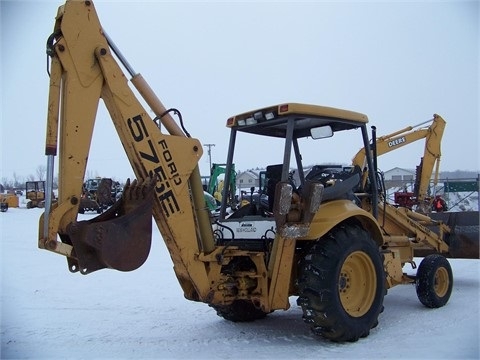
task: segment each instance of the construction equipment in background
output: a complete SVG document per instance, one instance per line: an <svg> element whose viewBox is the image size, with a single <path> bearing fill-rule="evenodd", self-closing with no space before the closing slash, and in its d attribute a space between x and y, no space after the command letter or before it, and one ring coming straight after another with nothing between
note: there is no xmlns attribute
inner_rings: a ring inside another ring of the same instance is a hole
<svg viewBox="0 0 480 360"><path fill-rule="evenodd" d="M18 196L14 193L9 192L5 194L0 194L0 212L4 212L8 211L8 208L15 208L19 207L19 200Z"/></svg>
<svg viewBox="0 0 480 360"><path fill-rule="evenodd" d="M405 191L398 191L394 193L395 206L386 201L381 208L381 218L385 228L389 231L413 234L417 232L417 228L420 224L429 230L424 232L429 238L444 237L450 249L444 255L453 258L467 258L476 259L480 258L479 223L479 212L446 212L447 208L445 206L432 212L434 200L443 201L439 194L432 194L430 190L433 175L433 186L437 187L441 154L441 144L446 122L440 115L434 114L432 119L413 126L409 126L387 135L372 139L373 151L379 156L400 148L421 139L425 139L424 151L419 164L416 168L416 172L413 192ZM365 151L362 147L352 160L352 166L363 166L365 159ZM430 246L416 247L415 256L424 256L435 252ZM445 212L442 216L438 212Z"/></svg>
<svg viewBox="0 0 480 360"><path fill-rule="evenodd" d="M224 179L219 179L220 175L225 174L225 164L219 164L213 163L211 168L209 180L207 188L207 192L213 196L220 205L223 196L223 192L225 188ZM230 176L230 185L226 188L230 190L227 192L228 205L235 207L236 201L235 195L236 193L236 174L235 167L236 166L232 165Z"/></svg>
<svg viewBox="0 0 480 360"><path fill-rule="evenodd" d="M400 284L415 284L419 300L427 307L436 308L445 305L450 298L453 282L452 270L446 258L438 254L429 255L420 263L416 276L406 275L402 269L406 263L416 267L412 254L417 246L429 246L442 254L449 250L442 236L428 238L419 220L412 235L384 228L381 211L384 201L378 187L374 156L370 150L367 116L356 112L321 106L291 103L277 105L243 113L227 120L230 136L224 183L229 184L237 140L245 139L251 146L252 138L283 142L284 151L278 154L279 162L267 168L269 205L267 209L250 204L227 216L227 196L222 197L220 217L212 226L204 195L198 164L203 152L200 140L189 136L179 112L180 127L140 74L136 73L101 27L92 1L67 1L58 11L54 31L47 44L51 65L46 144L47 166L47 190L53 186L54 163L59 149L58 204L52 205L48 200L39 222L38 247L66 256L69 270L86 274L105 268L129 271L139 268L149 256L152 233L152 214L172 259L175 273L186 299L203 302L215 309L218 315L230 321L251 321L263 318L273 311L290 307L289 296L297 296L297 304L303 309L303 317L314 333L334 341L355 341L368 335L377 324L387 289ZM126 182L121 199L100 215L88 221L77 221L79 202L99 99L105 103L137 180ZM355 167L348 178L329 186L319 181L306 181L299 145L320 140L348 130L348 134L357 134L364 144L369 186L361 187L361 169ZM294 187L288 180L291 161L296 163L300 182ZM138 92L132 91L116 57L132 76L131 82ZM152 119L137 97L137 92L156 116ZM71 133L75 133L75 141L69 141Z"/></svg>
<svg viewBox="0 0 480 360"><path fill-rule="evenodd" d="M96 199L96 192L101 178L96 178L92 179L88 179L84 182L83 186L82 193L80 200L79 211L80 214L84 214L86 212L95 212L99 214L102 213L102 210L98 203Z"/></svg>
<svg viewBox="0 0 480 360"><path fill-rule="evenodd" d="M27 202L26 205L27 209L34 208L43 208L45 204L45 181L26 181L26 190L25 194ZM53 188L51 193L53 194Z"/></svg>
<svg viewBox="0 0 480 360"><path fill-rule="evenodd" d="M471 214L467 212L449 213L438 215L432 212L432 201L439 198L431 196L429 189L433 171L434 186L438 183L439 167L441 155L441 142L446 124L445 120L438 114L434 114L432 119L413 126L409 126L388 135L377 137L374 128L371 144L374 158L400 148L421 139L425 139L424 152L416 169L416 174L413 192L394 192L395 204L390 204L384 191L382 205L379 209L380 213L379 219L388 233L402 233L413 237L420 232L431 242L445 240L449 248L445 255L452 258L480 258L478 212ZM362 147L353 158L351 167L344 167L340 165L315 165L307 175L307 180L319 180L328 184L337 180L342 181L350 176L351 168L365 169L365 148ZM415 247L414 255L423 256L437 252L430 245ZM363 170L362 187L368 187L368 172ZM385 192L385 185L383 177L379 176L378 183Z"/></svg>
<svg viewBox="0 0 480 360"><path fill-rule="evenodd" d="M434 185L438 184L438 180L441 152L441 143L446 123L444 119L437 114L434 114L432 119L413 126L409 126L390 134L378 137L374 143L372 140L372 151L376 151L377 155L379 156L413 143L421 139L425 139L424 153L420 160L420 164L416 168L416 172L414 188L414 192L396 192L394 195L396 204L410 209L415 208L417 212L427 214L431 212L433 199L429 193L429 187L431 182L432 174L434 175L433 180ZM363 169L365 161L365 149L361 148L355 156L352 161L353 166L358 166ZM364 177L364 183L368 177Z"/></svg>
<svg viewBox="0 0 480 360"><path fill-rule="evenodd" d="M88 211L93 211L98 213L102 213L116 201L118 192L119 192L118 183L113 181L111 178L102 178L99 177L91 179L87 179L83 185L83 193L80 201L79 212L83 214Z"/></svg>
<svg viewBox="0 0 480 360"><path fill-rule="evenodd" d="M212 221L216 219L218 214L217 214L219 207L218 203L217 205L217 200L211 194L206 191L204 191L204 195L206 206L209 210L211 213L211 215Z"/></svg>

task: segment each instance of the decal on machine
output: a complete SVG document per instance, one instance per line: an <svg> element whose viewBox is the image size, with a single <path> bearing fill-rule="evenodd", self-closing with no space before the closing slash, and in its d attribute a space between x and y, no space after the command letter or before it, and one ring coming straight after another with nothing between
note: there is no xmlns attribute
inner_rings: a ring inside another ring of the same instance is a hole
<svg viewBox="0 0 480 360"><path fill-rule="evenodd" d="M139 114L131 119L127 119L127 124L131 134L135 142L145 142L149 148L148 152L138 151L141 158L151 163L155 166L153 170L149 170L149 177L157 176L157 182L155 187L155 191L164 213L167 217L181 210L172 188L172 182L174 186L179 186L182 182L171 152L165 139L160 140L157 145L161 147L161 153L158 153L153 142L150 138L143 119ZM149 165L147 168L151 168Z"/></svg>
<svg viewBox="0 0 480 360"><path fill-rule="evenodd" d="M388 147L393 147L401 144L406 142L406 138L404 136L390 141L388 143Z"/></svg>
<svg viewBox="0 0 480 360"><path fill-rule="evenodd" d="M239 227L235 230L238 232L256 232L257 230L255 226L251 223L241 223L240 227Z"/></svg>

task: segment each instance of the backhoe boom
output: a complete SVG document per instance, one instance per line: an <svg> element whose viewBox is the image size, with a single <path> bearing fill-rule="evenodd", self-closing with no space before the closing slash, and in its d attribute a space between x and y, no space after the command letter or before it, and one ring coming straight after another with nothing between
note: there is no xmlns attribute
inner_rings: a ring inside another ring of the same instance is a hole
<svg viewBox="0 0 480 360"><path fill-rule="evenodd" d="M420 164L417 169L415 192L416 201L423 210L427 210L430 204L427 204L428 189L433 172L434 175L434 184L437 185L441 154L441 142L446 124L445 120L439 114L434 114L433 119L421 123L417 125L407 127L384 136L378 137L375 143L377 156L385 154L410 144L421 139L425 139L424 152ZM353 158L352 163L353 166L358 166L363 169L365 168L365 149L361 148ZM427 126L423 125L430 124Z"/></svg>
<svg viewBox="0 0 480 360"><path fill-rule="evenodd" d="M199 141L185 136L139 74L135 74L132 81L149 105L155 112L171 135L162 133L135 96L113 56L91 2L69 1L59 11L54 31L55 42L51 50L52 62L46 148L47 157L57 154L57 136L59 140L59 185L58 204L47 209L40 223L39 246L68 256L71 270L87 273L103 267L113 267L122 270L131 270L141 265L148 255L151 233L151 210L144 209L144 204L153 201L153 215L159 226L171 255L175 258L177 275L188 290L188 296L206 297L208 286L201 288L191 284L208 284L204 266L201 262L185 265L200 250L213 251L213 237L208 215L205 208L199 172L197 164L202 154L202 147ZM77 222L78 207L95 120L100 97L105 104L137 179L145 179L144 183L132 182L129 200L125 196L121 207L104 214L94 222ZM201 202L196 201L199 188ZM122 224L122 231L118 231L118 223ZM57 232L62 241L57 241ZM98 230L94 234L89 228ZM93 237L82 240L87 235Z"/></svg>

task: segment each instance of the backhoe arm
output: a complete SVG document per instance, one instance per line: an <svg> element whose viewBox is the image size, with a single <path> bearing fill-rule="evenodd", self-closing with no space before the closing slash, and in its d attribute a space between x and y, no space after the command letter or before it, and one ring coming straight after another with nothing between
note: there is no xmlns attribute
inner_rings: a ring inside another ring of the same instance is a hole
<svg viewBox="0 0 480 360"><path fill-rule="evenodd" d="M421 203L425 200L432 173L435 167L434 183L438 182L438 177L441 154L441 142L446 122L440 115L435 114L433 119L414 126L410 126L387 135L378 137L376 143L376 150L378 156L385 154L421 139L425 139L424 153L419 167L417 170L417 184L416 195L419 202ZM365 149L361 148L351 161L354 166L358 165L361 169L365 169ZM432 123L426 127L420 127L428 123Z"/></svg>
<svg viewBox="0 0 480 360"><path fill-rule="evenodd" d="M59 162L58 185L58 204L47 204L39 225L39 246L67 256L71 271L79 271L84 274L106 267L126 271L136 269L146 260L150 247L152 212L174 262L176 273L188 297L205 297L209 287L200 288L193 284L208 284L203 263L191 261L201 251L208 253L213 250L213 236L203 196L201 181L197 164L202 154L202 144L196 139L186 137L139 74L133 74L132 82L170 134L164 134L147 113L128 85L128 81L112 54L110 41L103 31L91 1L68 1L59 10L48 54L52 57L46 143L46 154L48 158L47 180L53 178L53 158L58 152ZM77 221L78 207L100 97L105 104L138 181L127 182L122 199L105 213L90 221Z"/></svg>

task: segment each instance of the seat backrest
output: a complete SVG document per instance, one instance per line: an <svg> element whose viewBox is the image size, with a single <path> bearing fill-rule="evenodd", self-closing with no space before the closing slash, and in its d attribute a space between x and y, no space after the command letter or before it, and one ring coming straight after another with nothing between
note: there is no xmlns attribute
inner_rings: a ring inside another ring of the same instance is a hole
<svg viewBox="0 0 480 360"><path fill-rule="evenodd" d="M276 185L281 179L282 170L283 164L278 164L276 165L271 165L267 166L266 171L267 194L268 198L269 210L271 212L273 211L273 207L275 194L275 189Z"/></svg>

